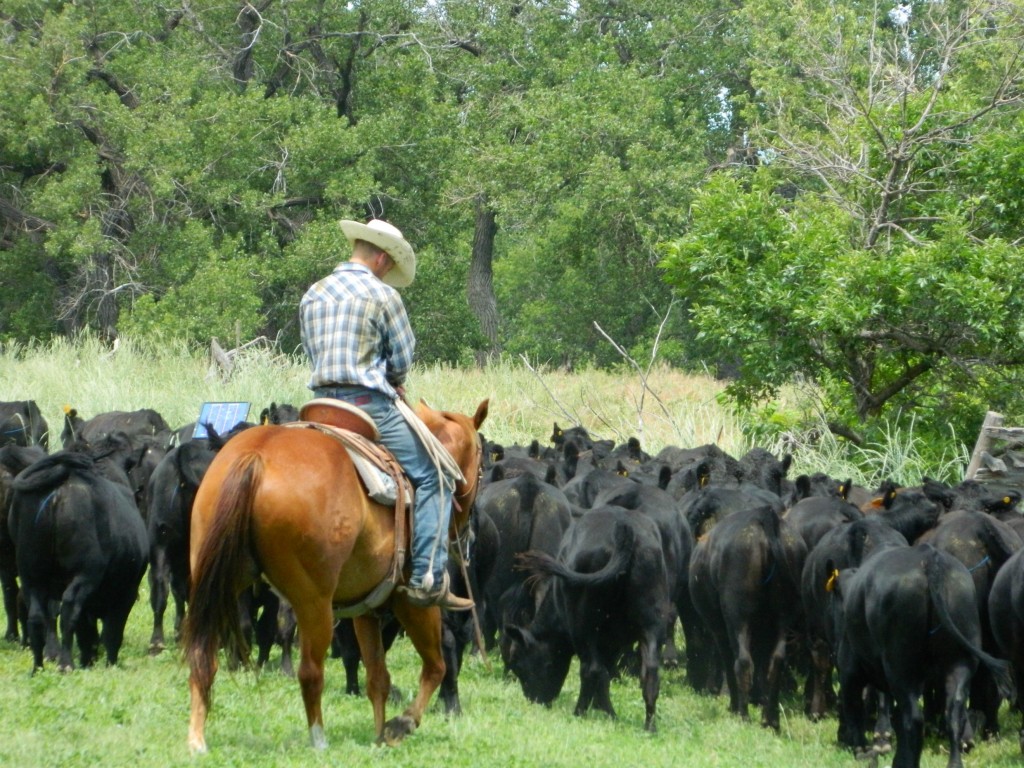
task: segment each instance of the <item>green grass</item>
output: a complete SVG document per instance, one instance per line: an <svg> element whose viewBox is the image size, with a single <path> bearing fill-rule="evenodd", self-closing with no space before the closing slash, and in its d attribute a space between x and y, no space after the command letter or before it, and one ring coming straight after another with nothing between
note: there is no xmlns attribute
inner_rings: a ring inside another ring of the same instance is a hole
<svg viewBox="0 0 1024 768"><path fill-rule="evenodd" d="M206 730L210 754L192 759L186 747L189 707L186 669L173 649L153 658L147 655L151 620L146 583L129 623L119 666L59 674L51 665L32 677L29 652L0 641L0 710L3 714L0 766L147 766L246 766L444 766L448 768L487 766L646 766L773 766L854 766L853 755L835 746L836 721L810 723L803 715L799 696L786 698L781 735L760 729L756 709L747 723L728 713L724 697L699 697L690 691L680 670L664 670L658 709L658 734L645 734L639 684L631 678L614 683L612 697L620 719L594 714L579 719L572 714L579 685L575 666L562 693L550 709L528 703L515 682L503 676L496 655L489 671L478 657L469 659L460 680L464 716L449 720L433 704L420 730L395 749L375 747L369 702L345 695L341 663L329 660L324 705L328 749L318 753L309 747L298 684L276 671L277 654L264 674L221 671L214 688L214 707ZM491 411L483 432L502 443L547 442L553 424L581 423L597 434L618 439L637 434L651 453L669 444L688 446L712 442L737 455L745 449L740 425L717 405L718 385L710 379L655 370L646 391L631 374L540 372L504 364L486 371L455 371L441 367L416 370L409 393L442 408L472 413L480 399L491 397ZM189 353L183 348L141 349L126 341L114 352L88 341L0 350L0 400L36 398L50 424L56 449L63 405L73 405L85 416L112 409L156 408L175 427L193 420L205 400L247 400L253 403L253 418L272 401L298 404L307 399L305 362L265 347L244 353L229 380L212 373L206 355ZM981 745L967 759L968 765L1020 765L1016 736L1018 719L1003 710L1004 741ZM393 680L409 697L419 671L408 642L400 638L389 657ZM921 764L929 768L947 763L940 741L930 738ZM823 468L822 457L809 448L797 457L797 467Z"/></svg>

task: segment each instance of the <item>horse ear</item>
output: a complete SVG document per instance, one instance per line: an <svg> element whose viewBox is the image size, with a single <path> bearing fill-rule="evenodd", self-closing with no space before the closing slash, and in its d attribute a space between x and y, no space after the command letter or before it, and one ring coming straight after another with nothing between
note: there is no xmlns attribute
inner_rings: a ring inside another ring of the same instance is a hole
<svg viewBox="0 0 1024 768"><path fill-rule="evenodd" d="M473 422L475 429L479 430L486 418L489 412L489 398L481 402L476 411L473 418Z"/></svg>

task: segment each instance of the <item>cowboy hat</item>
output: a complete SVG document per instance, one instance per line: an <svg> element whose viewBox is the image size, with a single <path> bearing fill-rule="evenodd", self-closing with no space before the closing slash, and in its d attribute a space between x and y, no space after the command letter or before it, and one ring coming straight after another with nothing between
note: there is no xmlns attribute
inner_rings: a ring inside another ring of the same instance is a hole
<svg viewBox="0 0 1024 768"><path fill-rule="evenodd" d="M384 220L374 219L365 224L351 220L340 220L340 227L352 246L356 240L364 240L384 250L393 259L395 266L382 278L382 282L397 288L406 287L414 281L416 267L416 259L413 249L403 236L400 230Z"/></svg>

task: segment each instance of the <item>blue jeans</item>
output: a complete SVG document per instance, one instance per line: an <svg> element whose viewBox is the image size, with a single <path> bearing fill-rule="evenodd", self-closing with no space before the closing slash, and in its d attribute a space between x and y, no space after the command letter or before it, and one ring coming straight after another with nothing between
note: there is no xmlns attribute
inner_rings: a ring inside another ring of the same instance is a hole
<svg viewBox="0 0 1024 768"><path fill-rule="evenodd" d="M444 574L447 560L448 533L452 504L451 491L442 487L438 471L424 446L389 396L379 391L361 387L322 387L314 390L316 396L343 400L364 410L374 419L381 436L381 443L392 453L407 475L415 491L412 524L411 560L412 570L411 586L420 587L425 574L431 569L431 555L439 534L441 538L433 558L432 572L435 584L440 584Z"/></svg>

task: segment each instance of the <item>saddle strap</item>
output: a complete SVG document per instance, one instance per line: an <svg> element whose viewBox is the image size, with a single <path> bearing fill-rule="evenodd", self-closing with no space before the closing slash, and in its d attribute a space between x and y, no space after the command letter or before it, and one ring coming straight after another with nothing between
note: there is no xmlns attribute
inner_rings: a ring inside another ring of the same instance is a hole
<svg viewBox="0 0 1024 768"><path fill-rule="evenodd" d="M413 494L412 487L400 466L391 453L382 446L355 432L316 422L299 421L282 424L287 427L314 429L337 440L348 452L357 454L391 477L397 489L396 500L394 507L395 523L395 547L391 568L387 576L362 600L348 605L333 605L335 617L344 618L356 616L374 610L384 603L401 579L406 557L407 506Z"/></svg>

